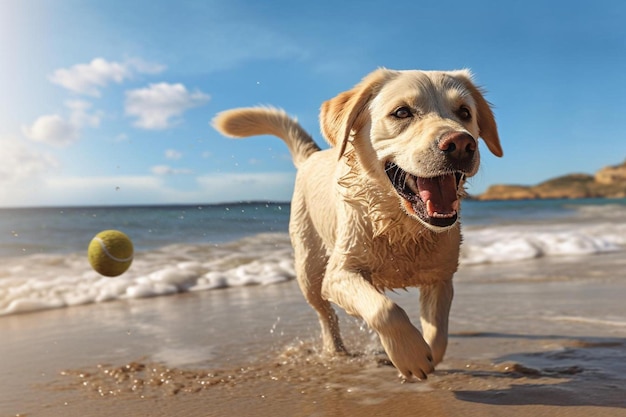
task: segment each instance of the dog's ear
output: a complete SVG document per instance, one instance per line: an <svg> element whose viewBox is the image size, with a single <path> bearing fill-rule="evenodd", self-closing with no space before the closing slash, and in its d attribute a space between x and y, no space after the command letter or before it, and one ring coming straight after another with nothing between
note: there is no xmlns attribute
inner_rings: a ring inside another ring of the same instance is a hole
<svg viewBox="0 0 626 417"><path fill-rule="evenodd" d="M482 90L473 83L471 73L466 70L453 72L453 75L462 81L470 92L476 104L478 113L477 119L480 135L484 140L488 148L496 157L503 157L503 151L500 142L495 118L490 105L484 97Z"/></svg>
<svg viewBox="0 0 626 417"><path fill-rule="evenodd" d="M343 155L351 133L353 131L358 131L363 125L363 119L360 117L371 99L379 90L384 83L394 72L381 68L367 75L362 81L349 91L344 92L322 104L320 114L320 122L322 132L328 142L334 147L340 145L339 158Z"/></svg>

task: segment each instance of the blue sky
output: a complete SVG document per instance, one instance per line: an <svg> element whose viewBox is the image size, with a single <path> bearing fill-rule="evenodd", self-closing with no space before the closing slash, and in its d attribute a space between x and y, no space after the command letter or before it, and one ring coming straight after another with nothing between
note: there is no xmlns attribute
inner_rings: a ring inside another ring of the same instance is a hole
<svg viewBox="0 0 626 417"><path fill-rule="evenodd" d="M231 140L222 137L210 127L209 120L218 112L227 108L265 104L281 107L298 118L322 145L317 113L322 102L355 85L365 74L381 66L396 69L471 69L493 103L505 154L503 159L494 158L482 145L482 169L470 184L470 193L480 193L493 183L535 184L551 177L574 172L592 173L606 165L622 163L626 155L626 3L621 0L586 2L558 1L374 1L344 2L320 0L315 2L231 0L225 1L148 1L0 0L0 206L41 206L200 203L248 200L289 200L295 171L283 142L271 137Z"/></svg>

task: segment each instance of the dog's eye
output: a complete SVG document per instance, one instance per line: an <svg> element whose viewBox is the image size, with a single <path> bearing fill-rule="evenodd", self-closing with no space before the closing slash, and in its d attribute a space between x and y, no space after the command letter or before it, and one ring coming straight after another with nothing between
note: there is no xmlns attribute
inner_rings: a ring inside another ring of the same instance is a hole
<svg viewBox="0 0 626 417"><path fill-rule="evenodd" d="M465 121L471 120L472 117L471 112L469 108L465 106L461 106L457 112L458 117L462 120Z"/></svg>
<svg viewBox="0 0 626 417"><path fill-rule="evenodd" d="M411 111L408 107L404 106L402 106L395 110L392 114L395 117L401 119L412 117L413 115Z"/></svg>

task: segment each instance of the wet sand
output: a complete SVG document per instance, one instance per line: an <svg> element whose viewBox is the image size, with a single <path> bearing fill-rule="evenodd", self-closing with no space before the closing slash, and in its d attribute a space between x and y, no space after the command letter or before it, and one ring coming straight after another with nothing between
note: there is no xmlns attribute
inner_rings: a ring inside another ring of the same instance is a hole
<svg viewBox="0 0 626 417"><path fill-rule="evenodd" d="M0 318L0 416L357 416L626 416L626 261L621 253L580 258L558 258L497 266L465 267L456 276L456 292L451 317L451 335L447 357L435 373L425 382L402 383L382 352L376 337L357 320L341 314L343 335L352 355L330 359L319 353L318 325L313 311L305 304L295 282L259 287L236 288L149 299L105 303ZM414 291L392 295L417 324L418 294Z"/></svg>

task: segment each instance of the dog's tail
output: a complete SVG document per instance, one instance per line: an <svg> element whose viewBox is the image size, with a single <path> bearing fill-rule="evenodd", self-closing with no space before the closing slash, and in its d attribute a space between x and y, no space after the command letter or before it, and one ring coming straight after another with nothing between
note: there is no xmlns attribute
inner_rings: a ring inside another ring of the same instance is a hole
<svg viewBox="0 0 626 417"><path fill-rule="evenodd" d="M269 107L255 107L251 108L241 108L224 111L220 113L213 119L212 124L214 128L226 136L240 138L258 135L270 134L281 138L287 145L291 153L294 165L298 167L313 153L319 151L319 147L310 136L295 119L290 117L282 110Z"/></svg>

